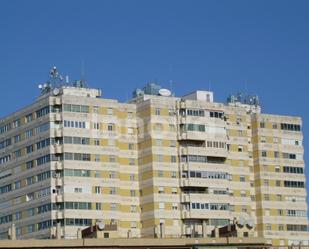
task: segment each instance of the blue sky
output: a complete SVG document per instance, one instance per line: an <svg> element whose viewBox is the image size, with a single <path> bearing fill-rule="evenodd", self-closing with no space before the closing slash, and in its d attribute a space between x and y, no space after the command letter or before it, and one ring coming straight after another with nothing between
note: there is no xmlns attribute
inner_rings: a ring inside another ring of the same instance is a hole
<svg viewBox="0 0 309 249"><path fill-rule="evenodd" d="M155 80L164 87L170 87L170 79L176 95L181 95L196 89L208 89L209 85L215 93L215 100L224 101L229 94L239 91L246 91L251 94L258 94L261 100L263 111L269 113L302 116L304 124L303 129L305 137L309 136L308 94L309 66L309 1L288 1L282 0L262 1L239 1L235 0L207 1L171 1L132 1L78 1L74 0L32 1L1 0L0 5L0 101L1 107L0 116L3 116L33 101L39 93L36 85L48 79L48 71L55 64L64 75L68 74L71 79L79 79L81 74L81 65L84 64L85 77L89 86L102 88L104 97L115 98L124 101L130 97L133 89ZM305 158L308 163L309 153L305 152ZM304 143L307 149L307 137Z"/></svg>

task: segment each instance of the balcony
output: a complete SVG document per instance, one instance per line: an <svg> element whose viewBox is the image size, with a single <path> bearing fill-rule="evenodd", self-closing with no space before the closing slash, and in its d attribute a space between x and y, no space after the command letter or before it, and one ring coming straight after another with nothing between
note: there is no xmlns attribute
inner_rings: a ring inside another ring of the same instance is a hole
<svg viewBox="0 0 309 249"><path fill-rule="evenodd" d="M57 122L61 122L62 120L61 114L59 113L54 113L53 116L53 120Z"/></svg>
<svg viewBox="0 0 309 249"><path fill-rule="evenodd" d="M53 101L53 105L61 105L61 98L54 98Z"/></svg>
<svg viewBox="0 0 309 249"><path fill-rule="evenodd" d="M55 184L57 186L62 186L63 182L62 178L58 178L57 176Z"/></svg>
<svg viewBox="0 0 309 249"><path fill-rule="evenodd" d="M184 219L190 219L191 217L191 212L188 210L182 210L181 214L181 218Z"/></svg>
<svg viewBox="0 0 309 249"><path fill-rule="evenodd" d="M54 130L54 137L62 137L63 136L63 132L62 129L58 129L60 128Z"/></svg>
<svg viewBox="0 0 309 249"><path fill-rule="evenodd" d="M56 195L56 202L63 202L64 200L63 195Z"/></svg>
<svg viewBox="0 0 309 249"><path fill-rule="evenodd" d="M190 202L190 195L188 194L182 193L181 196L181 202L184 203Z"/></svg>
<svg viewBox="0 0 309 249"><path fill-rule="evenodd" d="M56 219L63 219L64 217L64 215L62 211L56 211Z"/></svg>
<svg viewBox="0 0 309 249"><path fill-rule="evenodd" d="M182 161L181 166L182 171L188 171L189 169L188 163L184 162L183 163Z"/></svg>
<svg viewBox="0 0 309 249"><path fill-rule="evenodd" d="M189 180L187 179L182 179L181 181L181 185L180 183L181 187L185 187L190 186Z"/></svg>
<svg viewBox="0 0 309 249"><path fill-rule="evenodd" d="M179 139L182 140L195 140L204 141L205 139L205 135L206 133L195 131L180 131L179 135Z"/></svg>
<svg viewBox="0 0 309 249"><path fill-rule="evenodd" d="M54 147L54 152L55 154L59 154L63 153L63 146L58 144L55 144Z"/></svg>
<svg viewBox="0 0 309 249"><path fill-rule="evenodd" d="M58 161L60 162L55 162L55 169L58 170L62 170L63 168L63 162L62 162Z"/></svg>

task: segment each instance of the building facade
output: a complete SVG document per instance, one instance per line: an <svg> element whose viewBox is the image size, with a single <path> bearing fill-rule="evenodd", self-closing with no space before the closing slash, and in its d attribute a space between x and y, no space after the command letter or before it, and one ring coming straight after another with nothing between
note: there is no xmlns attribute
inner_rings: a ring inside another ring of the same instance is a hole
<svg viewBox="0 0 309 249"><path fill-rule="evenodd" d="M62 238L76 238L78 230L94 224L99 221L107 225L116 225L119 238L145 237L209 237L213 228L225 226L237 220L238 224L254 228L254 237L264 237L267 242L275 245L308 244L308 225L301 124L301 118L295 117L262 114L259 105L232 99L226 104L213 102L213 92L197 91L182 97L151 95L139 92L129 103L120 103L116 100L100 98L100 90L80 87L64 86L43 92L36 102L2 119L0 125L0 237L7 238L9 226L14 222L17 238L55 238L56 226L61 227ZM249 236L244 232L243 237Z"/></svg>

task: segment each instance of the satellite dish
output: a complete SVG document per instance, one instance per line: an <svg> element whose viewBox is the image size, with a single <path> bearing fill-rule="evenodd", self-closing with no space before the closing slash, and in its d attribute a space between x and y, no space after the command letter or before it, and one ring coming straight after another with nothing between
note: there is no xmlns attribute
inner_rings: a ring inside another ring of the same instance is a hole
<svg viewBox="0 0 309 249"><path fill-rule="evenodd" d="M58 88L54 88L53 90L53 94L56 95L58 95L60 93L60 89Z"/></svg>
<svg viewBox="0 0 309 249"><path fill-rule="evenodd" d="M46 83L44 83L43 87L46 88L48 87L48 84Z"/></svg>
<svg viewBox="0 0 309 249"><path fill-rule="evenodd" d="M254 220L251 218L249 219L248 219L247 223L249 227L253 228L255 224Z"/></svg>
<svg viewBox="0 0 309 249"><path fill-rule="evenodd" d="M241 215L238 219L238 224L242 226L244 226L246 223L246 219L242 216Z"/></svg>
<svg viewBox="0 0 309 249"><path fill-rule="evenodd" d="M100 221L97 225L97 226L100 231L104 230L105 226L106 225L101 222Z"/></svg>
<svg viewBox="0 0 309 249"><path fill-rule="evenodd" d="M171 95L171 91L167 89L165 89L163 88L159 90L159 95L164 96L170 96Z"/></svg>
<svg viewBox="0 0 309 249"><path fill-rule="evenodd" d="M43 87L42 83L41 85L40 83L38 86L39 89L42 89Z"/></svg>

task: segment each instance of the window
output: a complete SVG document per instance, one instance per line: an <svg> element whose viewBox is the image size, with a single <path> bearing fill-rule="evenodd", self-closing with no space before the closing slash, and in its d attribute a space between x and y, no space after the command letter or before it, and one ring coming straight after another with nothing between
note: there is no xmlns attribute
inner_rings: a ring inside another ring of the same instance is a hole
<svg viewBox="0 0 309 249"><path fill-rule="evenodd" d="M135 174L130 174L130 181L134 181L135 179Z"/></svg>
<svg viewBox="0 0 309 249"><path fill-rule="evenodd" d="M172 206L172 210L178 210L178 204L177 203L173 203Z"/></svg>
<svg viewBox="0 0 309 249"><path fill-rule="evenodd" d="M265 123L264 122L260 122L260 128L265 128Z"/></svg>
<svg viewBox="0 0 309 249"><path fill-rule="evenodd" d="M267 157L267 152L266 151L262 151L262 157Z"/></svg>
<svg viewBox="0 0 309 249"><path fill-rule="evenodd" d="M159 162L163 162L164 160L164 159L163 155L157 155L157 161Z"/></svg>
<svg viewBox="0 0 309 249"><path fill-rule="evenodd" d="M174 116L174 110L173 109L169 109L168 112L169 116Z"/></svg>
<svg viewBox="0 0 309 249"><path fill-rule="evenodd" d="M137 209L136 205L131 205L130 207L130 211L133 213L134 213L138 210Z"/></svg>
<svg viewBox="0 0 309 249"><path fill-rule="evenodd" d="M108 146L115 146L115 140L113 139L108 139Z"/></svg>
<svg viewBox="0 0 309 249"><path fill-rule="evenodd" d="M170 147L176 147L176 140L171 140L170 143Z"/></svg>
<svg viewBox="0 0 309 249"><path fill-rule="evenodd" d="M101 203L96 203L96 210L101 210Z"/></svg>
<svg viewBox="0 0 309 249"><path fill-rule="evenodd" d="M270 199L269 195L267 194L264 195L264 200L267 201L271 200Z"/></svg>
<svg viewBox="0 0 309 249"><path fill-rule="evenodd" d="M273 129L277 129L278 127L277 123L273 123L272 126Z"/></svg>
<svg viewBox="0 0 309 249"><path fill-rule="evenodd" d="M112 195L115 195L116 193L116 188L115 187L111 187L110 190L110 192L108 192Z"/></svg>
<svg viewBox="0 0 309 249"><path fill-rule="evenodd" d="M164 175L163 176L163 171L159 170L157 173L158 177L163 177Z"/></svg>
<svg viewBox="0 0 309 249"><path fill-rule="evenodd" d="M269 180L264 180L264 186L267 186L268 188L269 184Z"/></svg>
<svg viewBox="0 0 309 249"><path fill-rule="evenodd" d="M278 151L274 151L274 156L275 158L279 158L279 152Z"/></svg>
<svg viewBox="0 0 309 249"><path fill-rule="evenodd" d="M109 174L109 178L111 179L115 179L117 175L116 171L110 171Z"/></svg>
<svg viewBox="0 0 309 249"><path fill-rule="evenodd" d="M278 227L279 232L280 231L284 231L284 225L283 224L279 224Z"/></svg>
<svg viewBox="0 0 309 249"><path fill-rule="evenodd" d="M100 171L95 171L95 177L98 178L100 177Z"/></svg>
<svg viewBox="0 0 309 249"><path fill-rule="evenodd" d="M74 188L74 192L77 193L82 193L82 188Z"/></svg>
<svg viewBox="0 0 309 249"><path fill-rule="evenodd" d="M301 130L301 126L296 124L293 124L281 123L281 130L295 131L299 131Z"/></svg>
<svg viewBox="0 0 309 249"><path fill-rule="evenodd" d="M98 113L99 111L99 107L97 106L93 106L93 113Z"/></svg>
<svg viewBox="0 0 309 249"><path fill-rule="evenodd" d="M134 150L134 144L130 143L128 145L128 149L130 150Z"/></svg>
<svg viewBox="0 0 309 249"><path fill-rule="evenodd" d="M33 208L31 208L27 210L28 218L30 216L34 216L35 214L35 209Z"/></svg>
<svg viewBox="0 0 309 249"><path fill-rule="evenodd" d="M281 181L280 180L276 180L276 185L277 187L281 187Z"/></svg>
<svg viewBox="0 0 309 249"><path fill-rule="evenodd" d="M112 123L108 124L108 131L113 131L114 129L114 124L110 124Z"/></svg>
<svg viewBox="0 0 309 249"><path fill-rule="evenodd" d="M101 189L100 186L95 186L95 192L96 194L100 194L101 193Z"/></svg>
<svg viewBox="0 0 309 249"><path fill-rule="evenodd" d="M116 203L112 203L110 204L110 208L112 211L116 211L117 209L117 204Z"/></svg>
<svg viewBox="0 0 309 249"><path fill-rule="evenodd" d="M109 162L114 162L112 163L116 162L116 156L112 155L110 155L109 158Z"/></svg>
<svg viewBox="0 0 309 249"><path fill-rule="evenodd" d="M164 194L164 187L158 187L158 193L160 194Z"/></svg>
<svg viewBox="0 0 309 249"><path fill-rule="evenodd" d="M177 172L176 171L172 171L171 174L172 179L173 178L177 178Z"/></svg>
<svg viewBox="0 0 309 249"><path fill-rule="evenodd" d="M261 143L266 143L266 137L261 137L261 141L260 139Z"/></svg>
<svg viewBox="0 0 309 249"><path fill-rule="evenodd" d="M243 152L243 146L239 145L238 148L238 152Z"/></svg>
<svg viewBox="0 0 309 249"><path fill-rule="evenodd" d="M18 220L22 219L22 212L21 211L14 214L14 220Z"/></svg>
<svg viewBox="0 0 309 249"><path fill-rule="evenodd" d="M162 140L158 139L156 139L156 146L162 146Z"/></svg>
<svg viewBox="0 0 309 249"><path fill-rule="evenodd" d="M134 133L134 128L129 127L128 129L127 127L127 131L128 135L133 135Z"/></svg>
<svg viewBox="0 0 309 249"><path fill-rule="evenodd" d="M95 122L93 124L93 129L95 129L99 130L100 128L100 124Z"/></svg>
<svg viewBox="0 0 309 249"><path fill-rule="evenodd" d="M100 155L95 155L95 162L99 162L100 160Z"/></svg>
<svg viewBox="0 0 309 249"><path fill-rule="evenodd" d="M240 182L245 182L245 176L240 176Z"/></svg>
<svg viewBox="0 0 309 249"><path fill-rule="evenodd" d="M113 108L108 108L107 111L108 116L109 115L113 115Z"/></svg>
<svg viewBox="0 0 309 249"><path fill-rule="evenodd" d="M159 205L159 209L165 209L165 203L160 202Z"/></svg>
<svg viewBox="0 0 309 249"><path fill-rule="evenodd" d="M94 139L94 144L95 146L99 146L100 144L100 140L98 139Z"/></svg>
<svg viewBox="0 0 309 249"><path fill-rule="evenodd" d="M271 230L271 224L266 224L265 229L267 230Z"/></svg>
<svg viewBox="0 0 309 249"><path fill-rule="evenodd" d="M304 188L305 186L304 182L298 181L284 181L284 187L297 188Z"/></svg>
<svg viewBox="0 0 309 249"><path fill-rule="evenodd" d="M136 195L136 191L134 190L130 190L130 195L131 197L135 197Z"/></svg>
<svg viewBox="0 0 309 249"><path fill-rule="evenodd" d="M135 159L133 158L129 158L129 165L135 165Z"/></svg>
<svg viewBox="0 0 309 249"><path fill-rule="evenodd" d="M176 156L171 156L171 161L172 163L176 163L177 161L177 160Z"/></svg>
<svg viewBox="0 0 309 249"><path fill-rule="evenodd" d="M137 223L134 221L132 221L130 227L131 225L131 229L133 229L137 228Z"/></svg>
<svg viewBox="0 0 309 249"><path fill-rule="evenodd" d="M161 115L161 111L160 108L156 108L155 113L157 115Z"/></svg>
<svg viewBox="0 0 309 249"><path fill-rule="evenodd" d="M21 188L21 181L19 180L20 181L16 181L14 184L14 189L18 189Z"/></svg>

